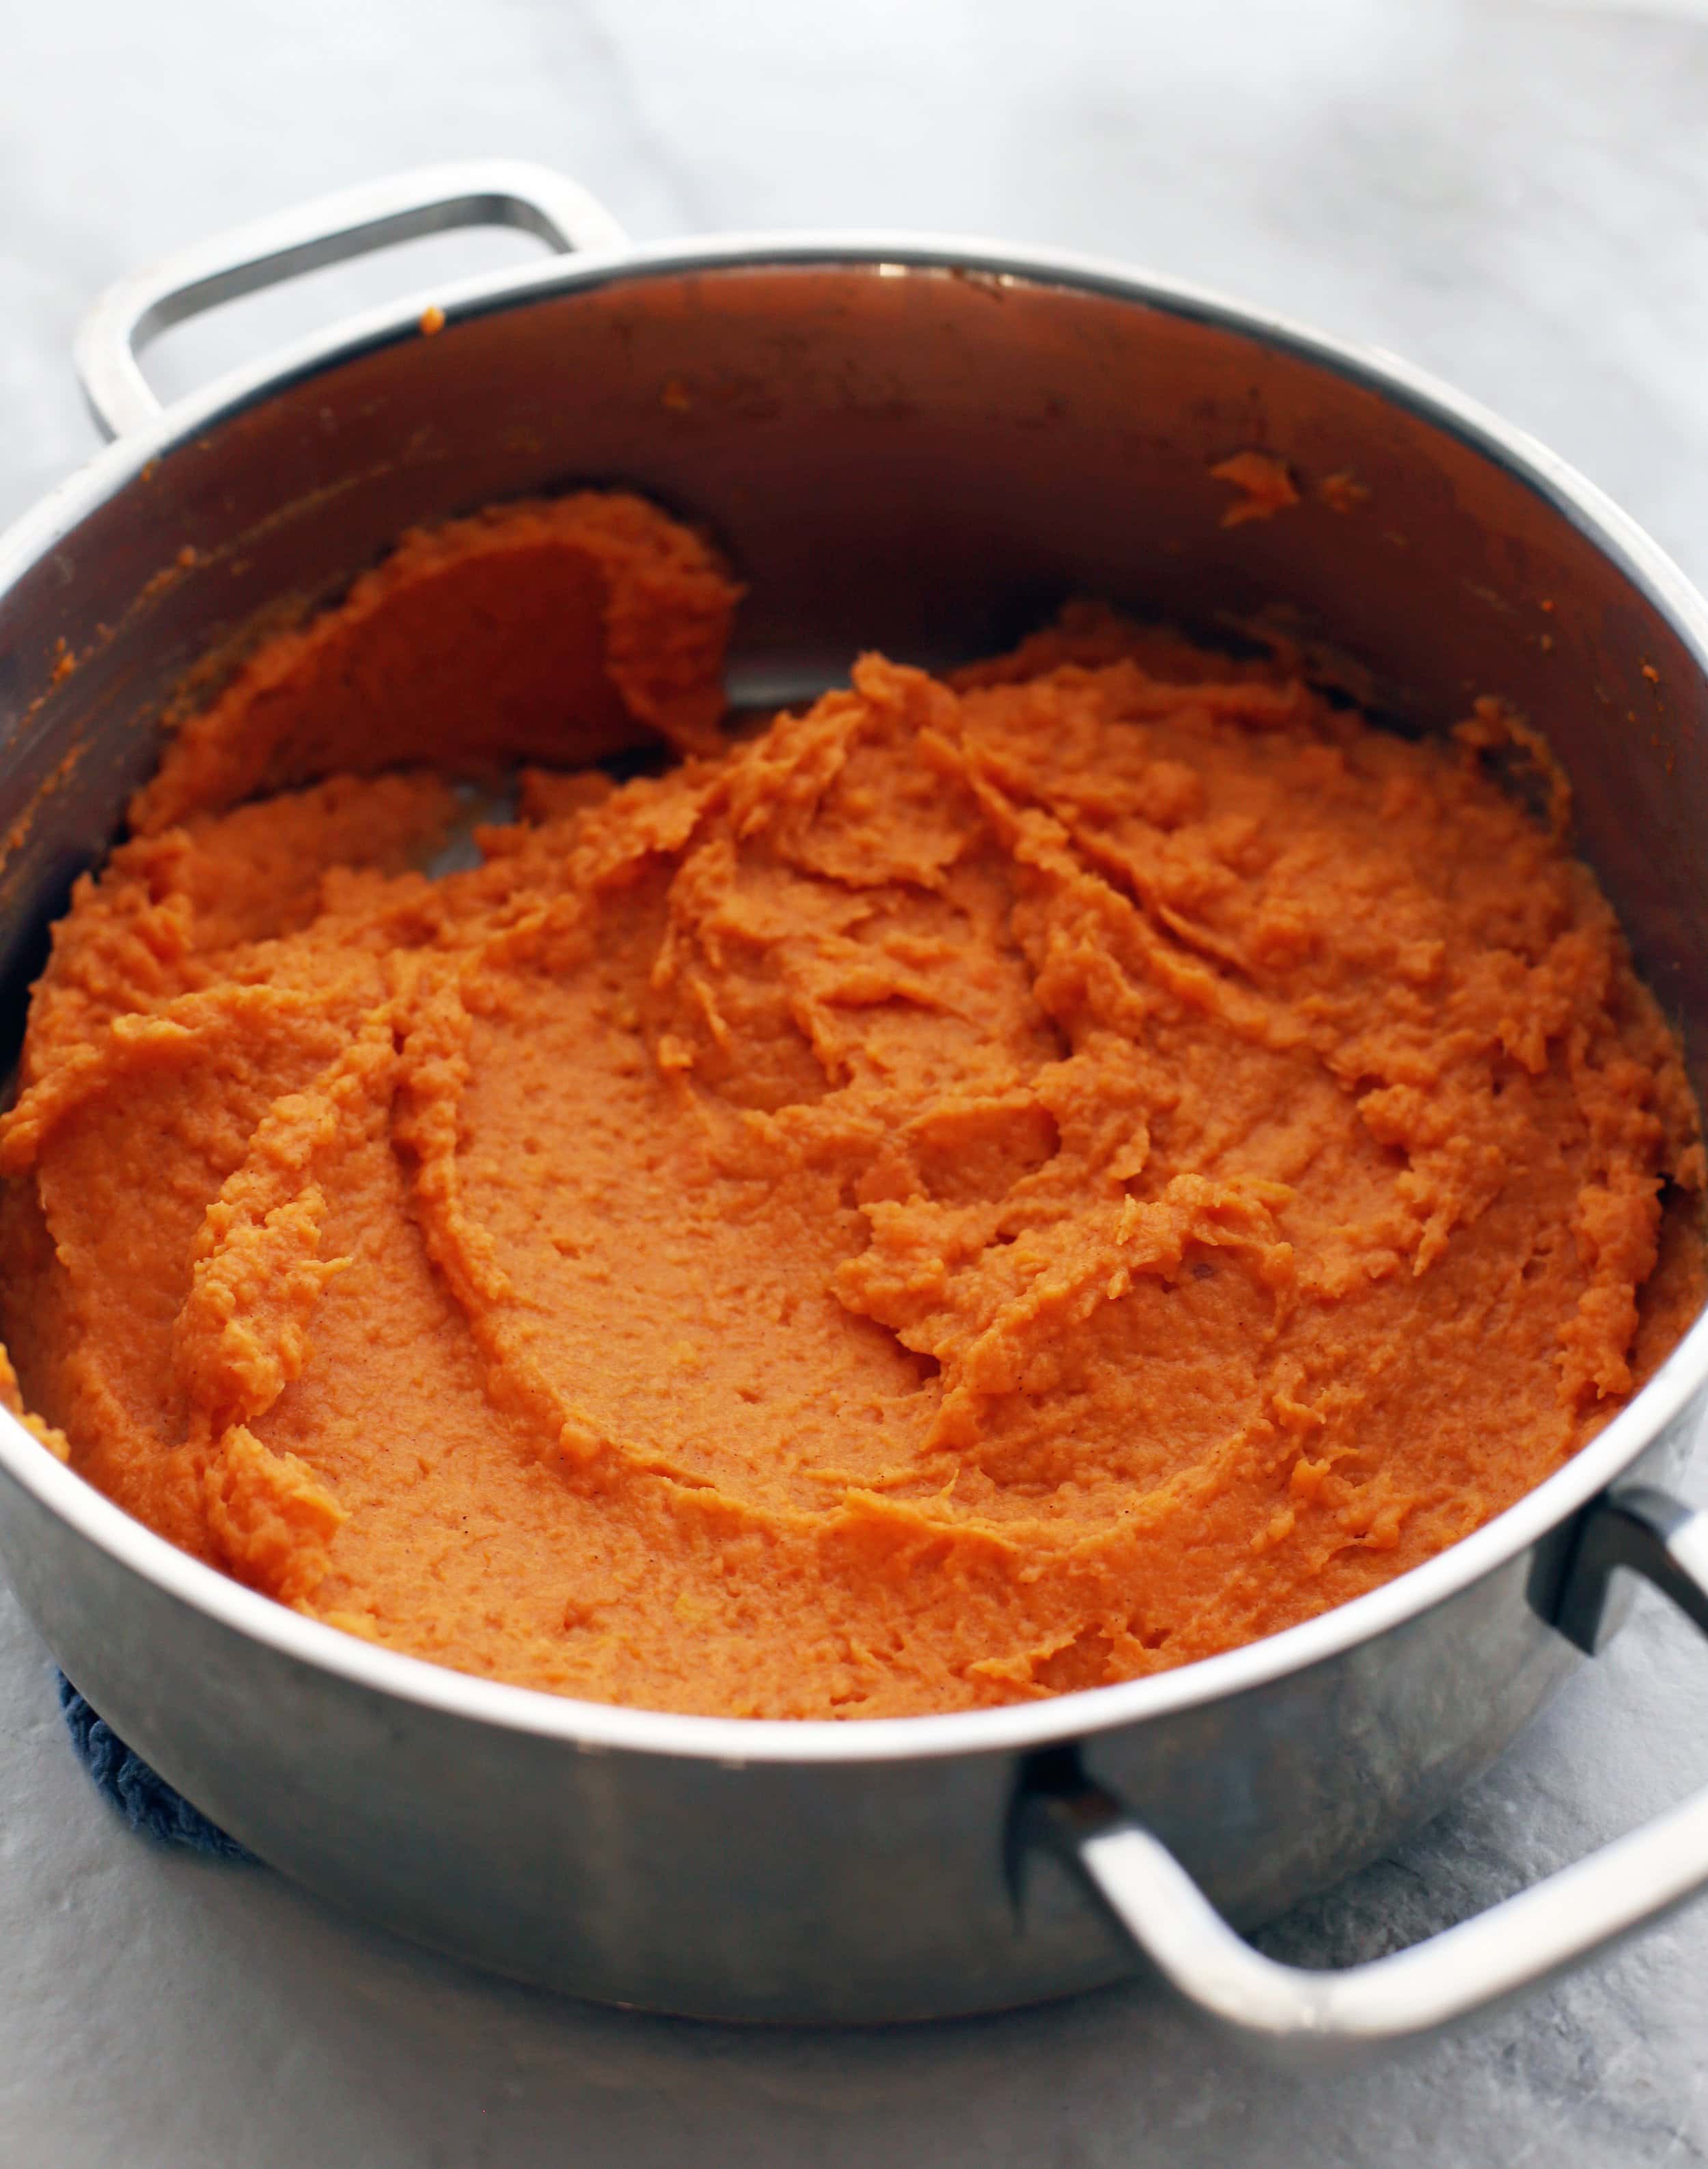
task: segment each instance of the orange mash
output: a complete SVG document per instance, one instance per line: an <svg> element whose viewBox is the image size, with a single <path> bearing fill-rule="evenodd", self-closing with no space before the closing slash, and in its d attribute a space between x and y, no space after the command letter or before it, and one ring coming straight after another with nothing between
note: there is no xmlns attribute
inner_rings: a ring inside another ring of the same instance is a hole
<svg viewBox="0 0 1708 2169"><path fill-rule="evenodd" d="M17 1102L0 1127L0 1309L24 1399L73 1468L175 1543L308 1615L443 1664L572 1695L674 1710L784 1717L899 1715L1019 1700L1173 1666L1316 1615L1437 1553L1555 1471L1619 1408L1704 1302L1697 1117L1675 1046L1590 875L1484 771L1503 719L1488 703L1455 740L1408 743L1327 702L1279 660L1236 663L1083 606L1009 657L944 681L873 654L812 708L731 741L718 732L720 659L737 591L697 539L632 498L579 496L417 535L333 611L262 647L172 746L102 875L81 882L34 999ZM459 815L449 774L529 761L515 823L478 832L481 864L433 880L421 871ZM651 732L687 757L620 787L587 764Z"/></svg>

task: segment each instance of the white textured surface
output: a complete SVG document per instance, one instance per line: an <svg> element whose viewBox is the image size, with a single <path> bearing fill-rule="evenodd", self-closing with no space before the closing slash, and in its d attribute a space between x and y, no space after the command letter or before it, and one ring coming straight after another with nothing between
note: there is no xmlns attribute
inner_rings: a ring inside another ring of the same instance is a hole
<svg viewBox="0 0 1708 2169"><path fill-rule="evenodd" d="M1551 441L1645 520L1699 580L1708 578L1708 13L1704 0L865 0L839 10L799 0L173 0L158 6L0 0L0 520L20 509L91 448L66 358L77 312L106 278L218 226L395 166L476 152L536 157L576 172L641 236L736 226L883 223L960 226L1143 259L1392 347L1446 375ZM350 1926L269 1874L157 1853L114 1823L71 1761L42 1651L0 1591L0 2162L61 2169L461 2169L464 2164L990 2165L990 2169L1290 2169L1296 2164L1645 2166L1708 2159L1708 1907L1697 1907L1553 1991L1412 2059L1335 2081L1287 2081L1243 2065L1141 1988L998 2021L862 2036L747 2034L590 2011L487 1982ZM1708 1780L1708 1657L1656 1603L1426 1838L1271 1932L1270 1948L1297 1958L1371 1955L1472 1910ZM337 274L175 337L159 360L167 387L419 274L396 265Z"/></svg>

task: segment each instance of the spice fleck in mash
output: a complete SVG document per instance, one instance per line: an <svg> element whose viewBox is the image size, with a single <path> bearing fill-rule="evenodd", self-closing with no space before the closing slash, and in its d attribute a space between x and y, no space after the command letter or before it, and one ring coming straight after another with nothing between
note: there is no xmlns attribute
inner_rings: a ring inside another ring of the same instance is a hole
<svg viewBox="0 0 1708 2169"><path fill-rule="evenodd" d="M1009 656L943 680L874 654L815 706L733 739L721 733L720 667L737 591L696 538L631 497L580 495L417 535L335 610L260 647L208 711L180 728L104 872L80 884L33 1001L17 1102L1 1126L0 1308L24 1402L87 1479L178 1545L301 1611L402 1651L524 1685L655 1708L782 1717L903 1715L1036 1697L1170 1667L1314 1616L1439 1551L1549 1475L1618 1409L1701 1306L1703 1147L1678 1052L1591 876L1484 770L1502 720L1487 703L1453 739L1409 743L1319 697L1281 659L1234 662L1083 605ZM460 813L450 778L488 762L524 765L519 818L478 834L481 864L434 881L421 871ZM591 764L650 733L682 757L620 786Z"/></svg>

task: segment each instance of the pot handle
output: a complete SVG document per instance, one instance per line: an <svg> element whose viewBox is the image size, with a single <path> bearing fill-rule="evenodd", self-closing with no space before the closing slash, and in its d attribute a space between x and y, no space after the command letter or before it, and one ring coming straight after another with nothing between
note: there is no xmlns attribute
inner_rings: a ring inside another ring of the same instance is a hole
<svg viewBox="0 0 1708 2169"><path fill-rule="evenodd" d="M1188 2000L1237 2035L1285 2064L1315 2063L1431 2032L1531 1985L1675 1906L1708 1881L1708 1790L1531 1888L1412 1948L1342 1970L1309 1970L1266 1958L1230 1927L1168 1850L1106 1793L1072 1771L1053 1774L1046 1768L1020 1802L1020 1842L1041 1843L1069 1862L1152 1962ZM1637 1486L1602 1498L1585 1512L1555 1607L1554 1624L1592 1655L1603 1640L1609 1580L1615 1568L1631 1569L1657 1585L1708 1633L1708 1511L1692 1511L1655 1489Z"/></svg>
<svg viewBox="0 0 1708 2169"><path fill-rule="evenodd" d="M620 226L586 189L547 168L523 162L484 160L429 166L316 200L198 243L109 287L85 315L74 338L74 364L97 427L109 439L151 424L163 410L139 369L138 354L161 331L213 307L296 276L396 243L465 226L501 225L531 232L561 253L625 247L628 239Z"/></svg>

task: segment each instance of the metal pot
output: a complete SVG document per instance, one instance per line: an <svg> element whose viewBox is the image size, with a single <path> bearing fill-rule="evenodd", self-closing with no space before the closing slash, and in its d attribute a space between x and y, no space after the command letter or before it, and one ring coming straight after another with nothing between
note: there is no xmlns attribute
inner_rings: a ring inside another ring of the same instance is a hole
<svg viewBox="0 0 1708 2169"><path fill-rule="evenodd" d="M193 663L281 596L330 594L411 524L575 482L621 481L713 527L751 587L733 663L737 697L770 698L824 682L865 645L925 662L991 649L1073 590L1214 630L1278 600L1328 635L1397 727L1440 727L1487 690L1540 721L1577 786L1581 838L1708 1090L1708 917L1698 842L1708 818L1708 609L1618 510L1538 445L1402 365L1180 285L1081 259L920 237L742 237L634 248L579 189L530 168L441 168L323 202L194 251L107 295L78 340L85 389L115 443L0 541L0 982L12 1030L72 875L99 854L156 752L157 717ZM1708 1879L1708 1795L1432 1943L1337 1976L1276 1967L1236 1934L1361 1863L1434 1812L1504 1745L1618 1615L1603 1601L1616 1564L1657 1580L1708 1628L1708 1528L1655 1490L1684 1458L1708 1388L1708 1322L1700 1322L1645 1389L1570 1466L1483 1529L1379 1591L1269 1640L1162 1676L1019 1708L849 1725L692 1719L576 1703L463 1676L369 1645L275 1605L173 1549L0 1419L0 1558L55 1655L116 1729L219 1823L283 1871L380 1923L506 1974L596 1999L730 2018L870 2021L987 2009L1090 1986L1150 1956L1180 1989L1236 2028L1291 2053L1395 2037L1461 2015L1653 1915ZM134 358L152 331L237 293L389 241L482 220L527 226L569 256L374 313L160 413ZM1286 460L1303 494L1281 517L1226 526L1212 462L1256 445Z"/></svg>

